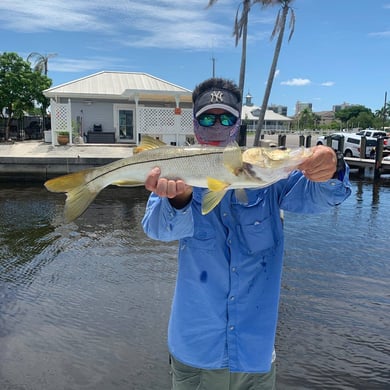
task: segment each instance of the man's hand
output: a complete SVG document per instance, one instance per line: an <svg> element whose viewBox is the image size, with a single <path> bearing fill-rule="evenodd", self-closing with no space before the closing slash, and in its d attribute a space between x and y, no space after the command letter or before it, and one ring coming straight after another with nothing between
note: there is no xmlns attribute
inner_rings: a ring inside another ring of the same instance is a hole
<svg viewBox="0 0 390 390"><path fill-rule="evenodd" d="M145 184L145 188L150 191L161 197L165 197L170 199L172 206L179 209L185 206L190 201L192 194L192 187L186 185L184 181L180 179L176 180L169 179L165 178L160 178L161 171L159 167L154 167L149 173L146 179Z"/></svg>
<svg viewBox="0 0 390 390"><path fill-rule="evenodd" d="M323 182L331 179L336 171L336 166L337 160L335 151L331 148L323 145L319 145L312 148L313 152L312 156L310 157L297 167L303 172L303 173L307 179L317 182Z"/></svg>

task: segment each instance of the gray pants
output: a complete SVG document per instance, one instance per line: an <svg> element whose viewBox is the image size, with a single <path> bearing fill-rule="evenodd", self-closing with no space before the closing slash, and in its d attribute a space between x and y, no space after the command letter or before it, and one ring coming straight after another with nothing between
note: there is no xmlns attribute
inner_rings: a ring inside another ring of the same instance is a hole
<svg viewBox="0 0 390 390"><path fill-rule="evenodd" d="M276 374L275 363L272 364L271 372L264 374L240 373L230 373L228 369L212 370L206 370L194 368L186 365L178 361L171 356L172 384L172 390L276 390L275 383Z"/></svg>

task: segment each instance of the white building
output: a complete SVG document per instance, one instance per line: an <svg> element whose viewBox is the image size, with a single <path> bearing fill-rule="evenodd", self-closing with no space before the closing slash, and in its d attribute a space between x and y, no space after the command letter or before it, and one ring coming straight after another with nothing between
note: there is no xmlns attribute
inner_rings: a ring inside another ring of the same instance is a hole
<svg viewBox="0 0 390 390"><path fill-rule="evenodd" d="M51 100L51 137L53 145L57 145L57 134L64 131L77 136L89 143L138 143L142 134L147 134L159 138L169 144L183 144L193 137L192 91L144 73L128 72L108 72L104 71L45 90L43 94Z"/></svg>
<svg viewBox="0 0 390 390"><path fill-rule="evenodd" d="M285 132L289 131L292 120L291 118L279 114L267 109L265 115L263 127L263 134L272 133ZM261 107L253 105L251 100L252 96L248 94L246 97L246 101L242 107L241 116L242 122L247 124L247 131L255 131L259 118Z"/></svg>

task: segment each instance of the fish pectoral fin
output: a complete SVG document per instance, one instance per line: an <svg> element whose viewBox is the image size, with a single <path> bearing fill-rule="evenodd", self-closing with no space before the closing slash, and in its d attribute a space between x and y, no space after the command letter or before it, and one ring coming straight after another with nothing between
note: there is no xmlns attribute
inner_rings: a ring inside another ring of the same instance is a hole
<svg viewBox="0 0 390 390"><path fill-rule="evenodd" d="M205 194L202 200L202 215L205 215L212 211L215 207L219 204L226 193L226 189L221 191L210 191Z"/></svg>
<svg viewBox="0 0 390 390"><path fill-rule="evenodd" d="M117 181L112 183L112 185L115 185L121 187L136 187L144 185L144 182L142 182L131 180L119 180Z"/></svg>
<svg viewBox="0 0 390 390"><path fill-rule="evenodd" d="M225 167L227 169L232 173L237 176L238 174L242 172L243 162L242 157L242 153L240 148L236 142L233 142L226 146L226 147L223 152L223 164Z"/></svg>
<svg viewBox="0 0 390 390"><path fill-rule="evenodd" d="M235 194L237 201L241 203L242 204L248 204L248 197L246 192L245 189L241 188L235 190Z"/></svg>
<svg viewBox="0 0 390 390"><path fill-rule="evenodd" d="M143 135L145 136L142 136L141 141L139 145L133 149L133 154L135 154L148 150L157 149L167 145L162 141L160 140L147 135Z"/></svg>
<svg viewBox="0 0 390 390"><path fill-rule="evenodd" d="M93 187L88 185L87 180L87 175L92 170L88 169L79 172L66 175L46 181L44 184L47 189L52 192L62 192L66 193L67 197L64 210L64 217L67 222L71 222L82 214L94 200L101 189L92 190Z"/></svg>
<svg viewBox="0 0 390 390"><path fill-rule="evenodd" d="M224 190L231 185L230 184L230 183L225 182L211 177L207 177L207 185L209 190L215 192L223 191Z"/></svg>

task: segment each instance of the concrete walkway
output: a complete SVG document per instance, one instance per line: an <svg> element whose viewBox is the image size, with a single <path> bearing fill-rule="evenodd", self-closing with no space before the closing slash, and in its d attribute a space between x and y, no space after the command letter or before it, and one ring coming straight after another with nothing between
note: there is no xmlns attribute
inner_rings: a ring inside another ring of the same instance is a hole
<svg viewBox="0 0 390 390"><path fill-rule="evenodd" d="M122 158L131 156L134 145L120 144L107 145L97 144L84 144L60 146L52 146L51 144L41 141L31 140L12 143L0 143L0 157L13 157L54 158Z"/></svg>

